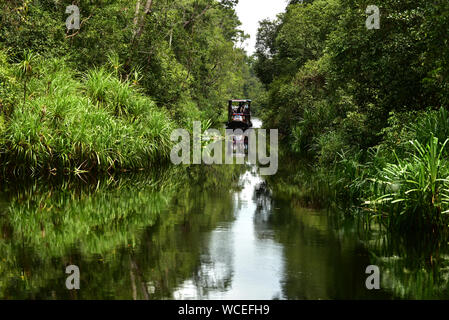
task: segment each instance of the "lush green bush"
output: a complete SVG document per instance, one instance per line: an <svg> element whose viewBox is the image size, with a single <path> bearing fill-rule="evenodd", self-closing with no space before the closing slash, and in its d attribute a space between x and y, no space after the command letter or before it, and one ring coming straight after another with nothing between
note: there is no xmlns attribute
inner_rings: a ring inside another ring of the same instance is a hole
<svg viewBox="0 0 449 320"><path fill-rule="evenodd" d="M96 170L139 169L168 158L171 145L169 137L174 126L166 110L157 107L151 99L143 95L129 81L122 81L102 68L88 72L85 77L75 74L63 59L52 59L47 61L39 60L34 67L34 75L30 76L25 102L16 105L1 137L4 145L3 164L10 170L22 172L48 170L53 172L67 170L75 172Z"/></svg>
<svg viewBox="0 0 449 320"><path fill-rule="evenodd" d="M448 226L447 214L449 207L449 161L443 155L448 140L441 144L437 137L432 136L425 146L416 140L411 143L415 150L414 154L405 158L397 158L396 163L389 163L381 170L373 182L376 186L373 190L373 200L365 202L373 209L375 213L385 218L388 226L406 231L432 230L436 232L440 226Z"/></svg>
<svg viewBox="0 0 449 320"><path fill-rule="evenodd" d="M426 113L422 116L418 118L414 122L410 124L411 130L414 132L416 140L423 144L427 142L430 136L434 136L441 142L446 140L449 136L449 115L447 110L443 106L437 111L433 110ZM448 155L446 148L443 154Z"/></svg>

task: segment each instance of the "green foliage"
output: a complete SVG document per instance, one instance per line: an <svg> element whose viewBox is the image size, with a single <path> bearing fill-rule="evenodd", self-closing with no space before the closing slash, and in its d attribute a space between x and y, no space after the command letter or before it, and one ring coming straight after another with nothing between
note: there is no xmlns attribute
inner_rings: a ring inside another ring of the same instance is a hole
<svg viewBox="0 0 449 320"><path fill-rule="evenodd" d="M13 112L2 138L7 151L3 156L3 163L8 172L22 173L46 170L53 172L69 170L73 172L98 170L103 171L108 170L127 169L134 170L146 167L169 156L171 143L169 138L174 125L164 110L158 109L152 100L144 96L127 81L121 81L101 68L88 73L83 82L79 81L74 73L66 64L64 60L55 59L48 61L41 61L39 67L40 73L35 78L31 78L29 83L31 99ZM80 95L84 90L88 96Z"/></svg>
<svg viewBox="0 0 449 320"><path fill-rule="evenodd" d="M193 121L213 120L217 124L226 112L226 101L230 98L261 94L260 84L252 73L251 62L235 44L246 36L238 28L240 24L234 9L236 1L186 0L172 2L135 0L131 1L119 0L94 2L81 0L75 4L80 8L81 30L66 30L65 23L67 16L65 9L72 1L38 1L3 1L0 5L0 75L1 139L2 159L7 172L17 172L49 170L53 173L65 171L139 169L167 159L171 143L168 138L175 125L190 129Z"/></svg>
<svg viewBox="0 0 449 320"><path fill-rule="evenodd" d="M263 21L260 28L256 67L258 76L270 89L270 93L266 120L271 127L278 127L284 131L285 137L295 140L299 129L293 130L296 126L301 128L306 113L321 109L315 106L325 102L332 111L322 122L328 122L321 130L309 131L304 127L300 131L304 138L301 142L303 152L308 152L318 136L327 132L336 132L344 138L345 143L363 149L371 148L380 142L381 132L385 129L390 112L395 111L399 112L425 109L429 106L439 107L445 104L444 88L448 79L441 65L445 65L448 47L440 45L445 42L441 32L449 22L446 15L447 3L432 4L425 1L387 1L381 4L381 30L367 30L364 22L366 18L365 10L369 3L365 1L338 0L334 1L318 1L305 5L293 3L288 6L287 11L274 22ZM267 66L274 65L271 72Z"/></svg>
<svg viewBox="0 0 449 320"><path fill-rule="evenodd" d="M445 196L448 151L440 144L449 136L447 106L448 66L449 48L445 33L449 25L448 2L408 1L387 0L378 5L381 13L380 30L367 30L365 23L368 0L346 0L324 1L317 0L306 4L292 1L283 14L273 21L262 21L259 30L255 66L256 74L268 89L268 97L262 112L265 126L280 129L284 140L297 155L317 161L316 179L333 186L339 191L329 193L329 197L359 205L362 200L385 196L380 212L387 217L388 224L393 227L408 225L430 225L436 229L448 227L442 212L447 210ZM384 185L397 181L398 190L393 192Z"/></svg>
<svg viewBox="0 0 449 320"><path fill-rule="evenodd" d="M378 194L374 196L382 195L377 199L366 203L374 207L374 210L380 214L386 214L388 218L387 222L391 227L411 231L423 230L430 227L435 232L439 225L447 225L447 214L449 207L448 187L449 183L449 172L448 161L441 156L449 139L441 144L437 138L432 136L427 144L423 145L417 140L412 142L415 152L411 158L398 159L396 163L387 164L379 174L379 178L373 181L381 185L376 189Z"/></svg>
<svg viewBox="0 0 449 320"><path fill-rule="evenodd" d="M172 2L135 0L131 1L117 0L102 2L81 1L75 4L80 8L81 18L81 30L67 31L64 24L67 17L65 7L72 3L68 1L59 1L46 0L37 2L29 1L22 3L16 1L4 2L0 5L0 43L11 51L10 55L14 61L22 61L22 49L28 49L46 58L57 57L66 57L76 71L87 73L102 66L107 62L116 79L129 80L134 86L138 84L143 93L151 96L158 106L167 108L172 119L182 124L194 120L209 119L219 119L226 109L226 101L230 98L243 96L244 82L249 82L246 57L242 50L236 48L235 43L246 36L237 28L240 24L234 10L235 1L203 0L199 1L187 0ZM117 112L121 112L121 104L127 89L118 85ZM144 12L144 6L151 3L148 12ZM191 119L185 119L186 116L196 117Z"/></svg>
<svg viewBox="0 0 449 320"><path fill-rule="evenodd" d="M440 141L445 141L449 136L449 115L447 110L443 107L436 111L431 111L427 113L422 117L421 117L415 122L410 124L412 130L415 134L417 140L421 143L426 143L430 136L436 137ZM447 150L444 150L444 155L448 155Z"/></svg>
<svg viewBox="0 0 449 320"><path fill-rule="evenodd" d="M19 98L19 93L15 90L17 89L14 83L15 79L14 74L14 69L8 62L8 56L5 51L0 50L0 110L3 116L8 116L12 111Z"/></svg>

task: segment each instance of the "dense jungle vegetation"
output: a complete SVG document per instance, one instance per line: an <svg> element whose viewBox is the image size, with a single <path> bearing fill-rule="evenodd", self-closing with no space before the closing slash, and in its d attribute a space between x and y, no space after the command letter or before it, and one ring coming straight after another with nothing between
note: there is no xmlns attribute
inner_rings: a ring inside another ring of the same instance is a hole
<svg viewBox="0 0 449 320"><path fill-rule="evenodd" d="M192 121L203 121L203 129L222 126L226 116L226 101L230 98L252 98L254 115L262 119L264 127L278 129L282 140L279 173L263 179L256 191L257 219L265 219L259 240L265 239L268 224L278 242L285 245L287 276L285 295L297 299L312 297L344 297L345 285L358 294L365 277L352 283L335 270L356 274L371 262L383 267L383 283L397 296L407 298L448 297L449 165L449 2L416 0L290 0L285 11L274 20L261 20L255 54L249 57L241 45L246 38L235 10L238 0L0 0L0 278L0 296L8 298L75 298L63 285L66 276L60 268L74 261L90 274L81 284L94 290L80 291L78 298L146 298L171 299L174 289L198 272L208 232L235 219L235 191L243 188L241 178L248 166L168 166L171 147L170 134L174 128L192 129ZM66 30L66 6L80 7L80 29ZM380 28L368 30L365 24L370 4L380 8ZM362 241L370 256L344 263ZM331 207L329 216L304 213L310 209ZM312 281L298 278L305 270L318 271ZM330 281L338 274L340 286ZM201 276L193 277L202 287ZM232 285L224 280L222 288ZM309 296L302 295L306 286Z"/></svg>
<svg viewBox="0 0 449 320"><path fill-rule="evenodd" d="M227 99L234 96L256 96L262 88L260 83L251 70L253 62L239 46L245 35L239 28L240 23L234 10L236 1L196 0L169 1L161 0L140 0L136 1L114 0L94 1L20 0L0 2L0 146L3 173L26 174L95 171L135 170L166 162L171 148L170 136L172 129L180 127L191 128L193 120L200 120L212 124L222 122ZM70 16L65 12L67 5L77 5L80 11L80 30L67 30L66 21Z"/></svg>
<svg viewBox="0 0 449 320"><path fill-rule="evenodd" d="M286 146L297 155L293 159L311 160L313 174L305 175L302 169L287 184L298 186L292 192L309 203L325 203L336 199L372 216L387 217L383 220L389 227L410 231L423 230L424 225L434 231L440 226L448 226L447 214L449 207L449 169L447 141L449 130L449 116L447 110L449 99L449 1L389 0L379 2L356 0L318 0L314 1L291 1L285 12L274 21L266 20L261 22L258 34L255 71L268 91L261 112L266 127L280 128ZM368 30L365 23L369 15L365 9L374 3L380 8L380 28Z"/></svg>
<svg viewBox="0 0 449 320"><path fill-rule="evenodd" d="M380 29L368 30L365 24L369 0L290 1L285 12L273 21L261 20L255 55L249 57L239 46L247 36L239 29L240 23L235 11L236 0L136 0L69 1L55 0L0 1L0 159L3 175L26 175L92 172L135 171L167 163L171 147L170 134L177 127L191 128L193 120L202 120L205 128L224 121L225 101L231 97L248 97L254 100L265 127L279 129L291 161L301 163L301 168L284 183L293 196L309 204L322 206L330 202L344 204L359 213L367 213L369 217L379 217L388 227L411 231L426 227L435 232L448 225L449 195L449 155L446 144L449 131L449 116L446 109L449 101L449 45L447 34L449 23L449 4L445 1L387 0L377 4L380 10ZM75 3L80 9L80 29L67 31L65 7Z"/></svg>

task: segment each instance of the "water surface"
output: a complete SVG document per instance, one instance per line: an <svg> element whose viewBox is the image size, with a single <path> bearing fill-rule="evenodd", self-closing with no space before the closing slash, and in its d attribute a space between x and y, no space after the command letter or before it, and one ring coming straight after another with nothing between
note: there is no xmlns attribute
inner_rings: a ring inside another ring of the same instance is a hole
<svg viewBox="0 0 449 320"><path fill-rule="evenodd" d="M112 177L105 180L82 181L74 178L62 181L36 181L27 185L11 183L4 185L0 198L0 298L5 299L335 299L448 298L448 253L443 246L420 251L411 243L396 245L392 238L378 232L362 233L355 219L336 219L337 212L304 208L291 196L283 194L275 186L285 181L282 177L295 174L295 170L281 170L278 176L267 179L259 175L257 166L193 166L188 168L172 167L145 175ZM367 290L365 268L371 264L378 264L382 271L382 290ZM66 290L65 266L73 264L80 267L81 289L74 291Z"/></svg>

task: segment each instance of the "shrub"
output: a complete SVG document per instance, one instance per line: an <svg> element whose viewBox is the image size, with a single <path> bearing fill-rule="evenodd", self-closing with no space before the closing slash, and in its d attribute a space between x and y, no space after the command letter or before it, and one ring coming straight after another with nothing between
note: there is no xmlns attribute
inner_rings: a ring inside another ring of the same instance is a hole
<svg viewBox="0 0 449 320"><path fill-rule="evenodd" d="M425 146L416 140L411 143L416 152L410 157L403 159L397 158L397 163L390 163L385 166L373 182L380 186L376 189L375 200L365 202L372 207L376 213L383 215L386 219L388 226L403 230L414 231L430 229L435 231L442 226L447 227L447 219L446 215L449 203L448 193L449 179L449 170L448 161L442 157L447 141L440 145L438 137L432 136Z"/></svg>
<svg viewBox="0 0 449 320"><path fill-rule="evenodd" d="M447 110L443 106L437 111L430 111L426 113L423 117L418 118L418 121L411 123L411 130L415 132L415 139L423 144L427 142L429 136L434 136L440 141L445 141L449 136L449 115ZM443 154L447 155L446 149Z"/></svg>
<svg viewBox="0 0 449 320"><path fill-rule="evenodd" d="M40 74L29 80L29 99L19 108L15 109L3 133L4 149L2 163L15 173L36 172L47 169L53 172L60 170L76 172L98 170L102 171L122 169L135 170L143 168L168 158L171 147L170 135L173 125L165 110L156 108L154 102L134 88L127 82L123 82L100 68L88 73L83 83L76 79L76 75L63 60L57 59L53 61L40 62ZM88 96L82 96L78 93L84 90Z"/></svg>

